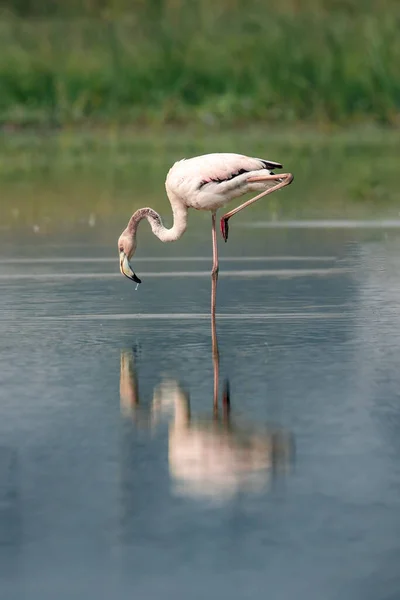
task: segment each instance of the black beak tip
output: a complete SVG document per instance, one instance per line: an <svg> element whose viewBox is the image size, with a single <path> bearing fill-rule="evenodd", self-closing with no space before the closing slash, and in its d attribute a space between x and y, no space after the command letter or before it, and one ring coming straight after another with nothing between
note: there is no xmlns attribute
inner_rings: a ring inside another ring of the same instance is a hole
<svg viewBox="0 0 400 600"><path fill-rule="evenodd" d="M139 284L141 284L142 283L140 278L137 277L136 274L133 274L133 281L134 281Z"/></svg>

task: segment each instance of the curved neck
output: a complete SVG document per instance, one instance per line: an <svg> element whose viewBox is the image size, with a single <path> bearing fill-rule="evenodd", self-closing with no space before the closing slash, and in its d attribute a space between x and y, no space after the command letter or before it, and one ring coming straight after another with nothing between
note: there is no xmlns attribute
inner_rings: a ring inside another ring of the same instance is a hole
<svg viewBox="0 0 400 600"><path fill-rule="evenodd" d="M170 242L178 240L183 234L187 227L187 207L181 205L173 207L173 225L169 230L165 227L159 214L151 208L142 208L137 210L132 216L127 226L127 230L134 238L136 235L137 228L141 220L146 219L149 223L154 234L163 242Z"/></svg>

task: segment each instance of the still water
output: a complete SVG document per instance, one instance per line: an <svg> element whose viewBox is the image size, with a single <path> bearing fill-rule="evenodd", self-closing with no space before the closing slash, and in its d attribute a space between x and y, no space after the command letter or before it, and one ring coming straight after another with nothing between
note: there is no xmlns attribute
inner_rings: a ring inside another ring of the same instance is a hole
<svg viewBox="0 0 400 600"><path fill-rule="evenodd" d="M143 241L134 266L143 283L139 290L119 274L116 247L86 238L61 241L26 237L1 243L0 261L0 597L5 599L136 598L277 598L393 600L400 596L400 366L400 236L394 231L266 229L232 229L232 243L223 246L218 295L219 411L213 409L214 366L211 352L209 231L164 248L156 240Z"/></svg>

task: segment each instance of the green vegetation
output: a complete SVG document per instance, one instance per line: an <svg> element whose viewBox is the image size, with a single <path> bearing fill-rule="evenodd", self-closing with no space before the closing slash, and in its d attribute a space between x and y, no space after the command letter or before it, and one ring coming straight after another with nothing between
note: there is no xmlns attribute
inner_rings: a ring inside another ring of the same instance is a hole
<svg viewBox="0 0 400 600"><path fill-rule="evenodd" d="M326 134L303 130L295 132L256 126L242 131L210 133L200 128L182 132L167 128L159 133L112 129L102 133L67 131L39 136L33 133L0 134L0 152L1 226L3 230L39 226L41 232L73 231L78 227L87 228L90 221L94 219L97 231L104 230L115 236L129 215L137 208L149 205L160 211L169 224L171 220L170 207L165 193L164 182L167 171L175 160L211 151L237 151L282 161L285 168L296 175L292 186L254 205L249 213L240 217L238 221L252 221L257 219L346 218L398 218L398 207L400 138L397 132L365 127L361 130ZM209 224L209 215L194 212L190 219Z"/></svg>
<svg viewBox="0 0 400 600"><path fill-rule="evenodd" d="M72 228L80 224L113 225L116 232L133 209L150 203L169 219L169 207L163 188L167 169L179 158L212 151L237 151L279 160L295 174L295 185L253 207L252 218L381 217L397 217L398 206L400 138L396 129L400 123L400 3L396 0L284 0L278 3L257 0L90 0L0 0L0 151L1 227L5 229L38 225L41 232Z"/></svg>
<svg viewBox="0 0 400 600"><path fill-rule="evenodd" d="M400 4L395 1L317 0L270 2L259 0L190 0L112 0L57 2L53 0L14 0L11 12L4 10L0 22L0 123L16 125L64 126L83 122L124 124L128 122L153 127L167 123L181 124L200 123L207 128L253 122L264 123L358 123L367 121L396 125L400 121Z"/></svg>

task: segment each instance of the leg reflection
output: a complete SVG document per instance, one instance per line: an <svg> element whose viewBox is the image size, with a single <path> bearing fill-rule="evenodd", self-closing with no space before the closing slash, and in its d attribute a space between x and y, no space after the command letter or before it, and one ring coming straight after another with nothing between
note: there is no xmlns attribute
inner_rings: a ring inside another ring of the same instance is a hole
<svg viewBox="0 0 400 600"><path fill-rule="evenodd" d="M212 300L211 323L212 345L212 350L213 372L214 377L213 396L213 405L214 413L217 418L218 414L218 404L219 382L219 352L216 325L215 302L217 279L216 277L212 277Z"/></svg>

